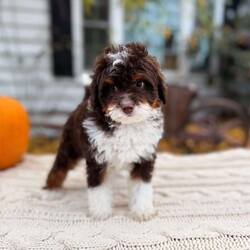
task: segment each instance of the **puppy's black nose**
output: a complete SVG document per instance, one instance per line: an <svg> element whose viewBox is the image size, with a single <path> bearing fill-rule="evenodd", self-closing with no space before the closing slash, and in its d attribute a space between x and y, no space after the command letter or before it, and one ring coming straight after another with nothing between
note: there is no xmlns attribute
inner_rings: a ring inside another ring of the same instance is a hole
<svg viewBox="0 0 250 250"><path fill-rule="evenodd" d="M123 112L127 114L131 114L133 110L133 106L126 106L122 108Z"/></svg>
<svg viewBox="0 0 250 250"><path fill-rule="evenodd" d="M121 102L120 104L121 108L122 109L124 113L129 114L131 114L133 112L134 106L134 102L131 100L127 98L124 98Z"/></svg>

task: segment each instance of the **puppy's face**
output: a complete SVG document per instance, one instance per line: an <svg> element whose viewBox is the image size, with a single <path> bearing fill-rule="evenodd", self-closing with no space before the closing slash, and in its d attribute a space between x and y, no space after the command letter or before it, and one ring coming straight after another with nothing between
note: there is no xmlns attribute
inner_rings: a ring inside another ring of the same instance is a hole
<svg viewBox="0 0 250 250"><path fill-rule="evenodd" d="M139 43L132 43L124 46L120 46L116 47L112 46L107 48L97 59L95 65L92 85L91 102L92 109L98 110L117 123L127 124L139 122L154 116L154 115L159 108L162 102L165 103L165 86L162 73L161 73L159 65L155 58L149 55L145 47Z"/></svg>

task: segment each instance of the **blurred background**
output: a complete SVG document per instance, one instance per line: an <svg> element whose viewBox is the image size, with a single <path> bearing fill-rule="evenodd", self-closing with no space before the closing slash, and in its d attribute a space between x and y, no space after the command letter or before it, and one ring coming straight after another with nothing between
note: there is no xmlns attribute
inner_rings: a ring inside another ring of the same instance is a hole
<svg viewBox="0 0 250 250"><path fill-rule="evenodd" d="M235 147L250 147L249 134L250 88L250 0L87 0L0 0L0 94L16 98L21 102L28 111L31 124L31 135L29 153L44 153L55 152L62 127L69 114L84 97L83 83L89 83L92 65L96 56L109 44L113 43L117 44L138 41L145 43L150 53L158 58L169 85L168 102L163 109L166 116L164 137L159 146L159 150L183 154L207 152Z"/></svg>

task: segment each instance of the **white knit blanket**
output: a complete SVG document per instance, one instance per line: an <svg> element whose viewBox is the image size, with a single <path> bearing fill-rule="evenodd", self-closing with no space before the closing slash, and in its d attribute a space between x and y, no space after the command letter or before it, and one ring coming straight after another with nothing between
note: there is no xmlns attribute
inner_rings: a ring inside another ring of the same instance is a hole
<svg viewBox="0 0 250 250"><path fill-rule="evenodd" d="M54 155L38 156L27 155L19 166L0 173L0 249L96 249L100 250L109 249L129 250L136 249L193 249L250 249L250 150L238 149L219 153L190 156L176 156L162 153L157 156L155 172L153 179L154 192L154 202L158 215L153 219L147 222L137 222L128 217L127 198L127 173L122 173L118 176L115 191L114 216L104 221L93 221L87 215L86 186L84 161L75 170L70 172L63 189L53 192L42 190L47 173L54 159Z"/></svg>

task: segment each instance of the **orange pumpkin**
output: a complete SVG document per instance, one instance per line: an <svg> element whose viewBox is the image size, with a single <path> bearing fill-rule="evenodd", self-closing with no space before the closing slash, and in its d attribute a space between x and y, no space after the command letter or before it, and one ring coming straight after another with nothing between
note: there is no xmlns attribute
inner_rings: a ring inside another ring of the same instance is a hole
<svg viewBox="0 0 250 250"><path fill-rule="evenodd" d="M0 170L5 169L14 165L21 160L22 156L26 151L28 146L29 138L29 130L30 128L28 115L25 109L20 102L15 99L8 97L0 96Z"/></svg>

